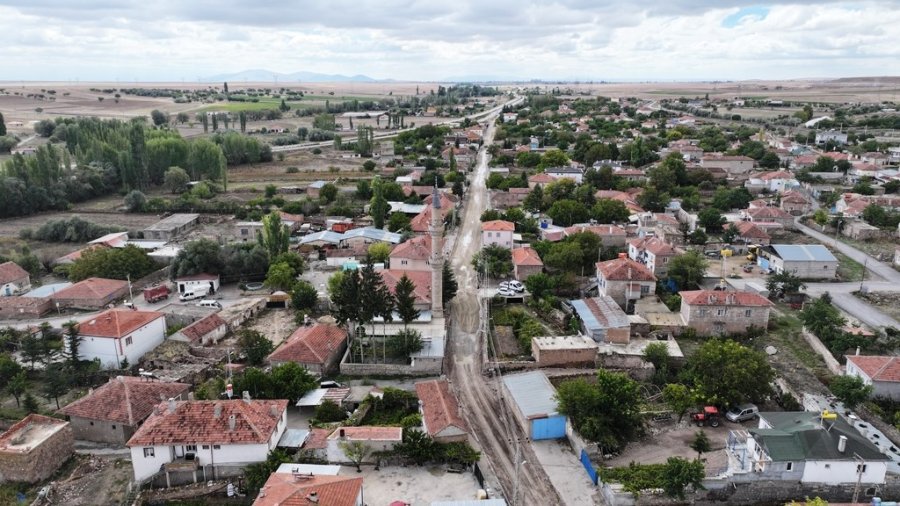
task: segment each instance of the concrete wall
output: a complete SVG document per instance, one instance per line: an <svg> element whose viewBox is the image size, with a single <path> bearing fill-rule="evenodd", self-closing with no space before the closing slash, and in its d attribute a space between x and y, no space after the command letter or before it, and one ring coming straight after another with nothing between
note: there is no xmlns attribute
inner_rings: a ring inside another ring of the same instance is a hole
<svg viewBox="0 0 900 506"><path fill-rule="evenodd" d="M803 327L801 334L815 352L821 356L830 372L837 375L844 374L839 363L825 345L813 334ZM852 366L848 361L848 367Z"/></svg>
<svg viewBox="0 0 900 506"><path fill-rule="evenodd" d="M79 440L90 441L120 445L124 445L135 432L135 427L130 426L117 422L87 419L73 416L69 420L73 430L75 439Z"/></svg>
<svg viewBox="0 0 900 506"><path fill-rule="evenodd" d="M777 272L781 272L785 271L793 273L803 279L831 279L835 277L836 271L838 266L838 262L789 261L787 263L778 257L772 256L771 261L771 265Z"/></svg>
<svg viewBox="0 0 900 506"><path fill-rule="evenodd" d="M0 318L25 319L38 318L52 310L53 306L49 298L0 297ZM26 300L34 303L25 305L20 304Z"/></svg>
<svg viewBox="0 0 900 506"><path fill-rule="evenodd" d="M598 290L601 295L607 295L611 297L624 309L628 300L636 300L644 296L655 294L655 282L621 281L611 281L603 279L601 274L598 277ZM641 292L632 292L626 289L632 284L639 285L647 287L647 293L642 295Z"/></svg>
<svg viewBox="0 0 900 506"><path fill-rule="evenodd" d="M45 480L53 474L73 453L74 438L71 426L67 425L28 452L0 451L0 483L5 481L35 483Z"/></svg>
<svg viewBox="0 0 900 506"><path fill-rule="evenodd" d="M509 249L513 248L513 231L483 231L482 236L483 234L482 245L485 247L495 245Z"/></svg>
<svg viewBox="0 0 900 506"><path fill-rule="evenodd" d="M413 271L430 271L431 267L428 260L417 260L401 257L390 258L390 269L399 269Z"/></svg>

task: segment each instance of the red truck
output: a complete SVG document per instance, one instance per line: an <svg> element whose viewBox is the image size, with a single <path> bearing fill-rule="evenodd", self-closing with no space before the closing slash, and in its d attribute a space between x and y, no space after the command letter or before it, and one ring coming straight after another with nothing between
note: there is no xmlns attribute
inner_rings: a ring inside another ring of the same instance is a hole
<svg viewBox="0 0 900 506"><path fill-rule="evenodd" d="M164 299L168 299L169 294L169 290L168 286L164 285L158 285L156 286L148 287L143 289L143 296L146 302L150 303L154 303Z"/></svg>

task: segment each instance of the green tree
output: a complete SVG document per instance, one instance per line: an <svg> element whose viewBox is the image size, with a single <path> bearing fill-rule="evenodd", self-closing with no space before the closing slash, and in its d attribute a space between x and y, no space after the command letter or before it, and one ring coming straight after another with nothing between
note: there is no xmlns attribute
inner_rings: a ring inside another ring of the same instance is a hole
<svg viewBox="0 0 900 506"><path fill-rule="evenodd" d="M714 233L720 232L726 222L725 217L715 208L708 207L701 210L698 214L698 221L700 225L705 228L707 232Z"/></svg>
<svg viewBox="0 0 900 506"><path fill-rule="evenodd" d="M781 271L768 277L766 281L766 287L772 295L782 292L786 294L794 294L799 292L805 285L799 277L788 271Z"/></svg>
<svg viewBox="0 0 900 506"><path fill-rule="evenodd" d="M27 413L37 413L41 410L37 400L30 392L26 391L24 397L22 404Z"/></svg>
<svg viewBox="0 0 900 506"><path fill-rule="evenodd" d="M181 193L186 189L190 179L186 171L180 167L174 166L166 170L164 177L164 186L172 193Z"/></svg>
<svg viewBox="0 0 900 506"><path fill-rule="evenodd" d="M151 113L151 118L155 126L161 126L168 123L168 115L161 111L154 109Z"/></svg>
<svg viewBox="0 0 900 506"><path fill-rule="evenodd" d="M328 203L334 202L337 197L338 191L338 187L331 183L326 183L320 190L319 196L323 199Z"/></svg>
<svg viewBox="0 0 900 506"><path fill-rule="evenodd" d="M364 180L358 180L355 195L356 198L362 200L367 200L371 198L372 194L372 190L370 181L362 179Z"/></svg>
<svg viewBox="0 0 900 506"><path fill-rule="evenodd" d="M642 399L640 385L624 374L600 369L597 373L597 382L593 384L584 379L569 380L562 383L557 390L557 397L560 412L567 415L580 434L590 441L597 442L604 451L618 449L641 434L643 429L642 416L640 410Z"/></svg>
<svg viewBox="0 0 900 506"><path fill-rule="evenodd" d="M0 115L0 136L6 136L7 134L7 130L4 118L1 112Z"/></svg>
<svg viewBox="0 0 900 506"><path fill-rule="evenodd" d="M695 250L691 250L682 255L678 255L669 261L668 276L676 282L679 290L684 290L699 286L705 276L706 271L708 267L708 263L701 253Z"/></svg>
<svg viewBox="0 0 900 506"><path fill-rule="evenodd" d="M780 165L781 161L779 157L775 152L767 150L763 156L759 160L759 167L766 169L777 169Z"/></svg>
<svg viewBox="0 0 900 506"><path fill-rule="evenodd" d="M262 230L259 239L260 244L268 251L269 258L273 259L282 253L287 252L289 247L290 233L289 229L282 223L280 214L277 212L273 212L262 218Z"/></svg>
<svg viewBox="0 0 900 506"><path fill-rule="evenodd" d="M330 399L326 399L315 409L314 416L315 421L319 423L329 423L344 421L347 417L346 411L342 409L339 405Z"/></svg>
<svg viewBox="0 0 900 506"><path fill-rule="evenodd" d="M549 149L542 154L540 161L537 167L541 169L560 167L565 167L569 165L569 158L561 149Z"/></svg>
<svg viewBox="0 0 900 506"><path fill-rule="evenodd" d="M368 255L372 262L377 263L386 263L390 255L392 249L390 244L383 242L377 242L370 245L367 251Z"/></svg>
<svg viewBox="0 0 900 506"><path fill-rule="evenodd" d="M707 453L712 450L711 443L705 432L702 430L698 430L695 435L695 436L690 445L691 448L698 453L697 460L701 459L703 453Z"/></svg>
<svg viewBox="0 0 900 506"><path fill-rule="evenodd" d="M590 215L587 207L580 202L568 199L554 201L547 212L547 215L552 218L555 225L564 226L569 226L578 223L584 223L589 219Z"/></svg>
<svg viewBox="0 0 900 506"><path fill-rule="evenodd" d="M56 405L56 409L60 409L59 397L65 394L69 389L68 383L70 376L65 371L64 367L59 364L51 364L44 372L43 392L48 401L54 400Z"/></svg>
<svg viewBox="0 0 900 506"><path fill-rule="evenodd" d="M384 195L383 184L377 176L373 181L373 194L369 208L369 213L372 217L374 227L380 229L384 228L385 219L390 209L388 202Z"/></svg>
<svg viewBox="0 0 900 506"><path fill-rule="evenodd" d="M286 291L291 289L294 285L296 281L294 270L285 262L273 263L269 267L264 284L268 287L273 289Z"/></svg>
<svg viewBox="0 0 900 506"><path fill-rule="evenodd" d="M361 464L371 452L370 447L365 443L361 441L340 441L339 446L341 450L350 462L356 466L357 472L361 472Z"/></svg>
<svg viewBox="0 0 900 506"><path fill-rule="evenodd" d="M543 210L543 196L544 198L543 187L540 185L536 185L528 194L523 202L523 208L535 212Z"/></svg>
<svg viewBox="0 0 900 506"><path fill-rule="evenodd" d="M411 220L405 213L399 212L392 212L388 221L388 230L392 232L401 232L410 230L411 226Z"/></svg>
<svg viewBox="0 0 900 506"><path fill-rule="evenodd" d="M821 208L816 210L813 216L813 221L821 227L823 227L827 224L829 219L828 212L824 209Z"/></svg>
<svg viewBox="0 0 900 506"><path fill-rule="evenodd" d="M148 255L146 251L133 245L127 245L123 248L104 248L92 249L84 252L81 257L70 266L68 273L70 281L78 281L92 277L124 280L129 277L133 280L139 279L158 269L158 264Z"/></svg>
<svg viewBox="0 0 900 506"><path fill-rule="evenodd" d="M204 238L188 242L173 260L170 269L172 279L204 273L219 274L223 272L225 267L225 261L221 246L214 240Z"/></svg>
<svg viewBox="0 0 900 506"><path fill-rule="evenodd" d="M732 340L713 339L704 343L687 362L684 375L691 383L699 401L707 404L720 405L734 405L747 401L759 401L765 399L771 392L771 383L774 377L774 373L765 356L762 352L743 346Z"/></svg>
<svg viewBox="0 0 900 506"><path fill-rule="evenodd" d="M703 465L699 460L693 461L688 460L677 457L668 458L662 474L663 490L669 497L673 497L679 499L684 499L685 495L685 490L689 485L695 490L703 490L702 482L705 477L705 470Z"/></svg>
<svg viewBox="0 0 900 506"><path fill-rule="evenodd" d="M833 378L829 384L829 388L836 397L849 409L853 409L859 404L869 399L873 392L873 385L867 385L859 376L841 375Z"/></svg>
<svg viewBox="0 0 900 506"><path fill-rule="evenodd" d="M123 202L128 212L138 212L142 210L147 200L146 196L140 190L133 190L124 197Z"/></svg>
<svg viewBox="0 0 900 506"><path fill-rule="evenodd" d="M654 383L659 384L664 384L668 376L670 357L667 344L663 342L655 342L647 345L644 350L643 355L643 359L653 365L655 369L654 379Z"/></svg>
<svg viewBox="0 0 900 506"><path fill-rule="evenodd" d="M199 139L191 142L189 149L187 163L187 168L192 180L210 179L215 180L221 179L223 182L223 188L227 190L226 167L227 162L221 147L210 140L204 139Z"/></svg>
<svg viewBox="0 0 900 506"><path fill-rule="evenodd" d="M70 320L62 325L64 332L66 347L66 351L65 355L70 367L74 371L78 371L81 365L80 350L80 346L84 339L79 332L79 327L77 321Z"/></svg>
<svg viewBox="0 0 900 506"><path fill-rule="evenodd" d="M11 378L7 384L6 389L8 393L14 397L18 408L20 406L20 399L27 389L27 378L24 371L21 371Z"/></svg>
<svg viewBox="0 0 900 506"><path fill-rule="evenodd" d="M524 284L529 293L536 299L541 299L552 291L555 285L551 277L544 273L537 273L529 276L524 280Z"/></svg>
<svg viewBox="0 0 900 506"><path fill-rule="evenodd" d="M678 415L678 421L680 422L687 411L696 405L695 397L688 387L679 383L670 383L665 386L662 393L664 401L670 410Z"/></svg>
<svg viewBox="0 0 900 506"><path fill-rule="evenodd" d="M805 304L799 316L804 325L814 334L821 337L831 331L842 328L847 321L841 315L840 311L831 304L831 297L826 293L821 297L810 303Z"/></svg>
<svg viewBox="0 0 900 506"><path fill-rule="evenodd" d="M272 342L265 336L259 332L249 329L242 329L239 334L238 344L242 351L246 357L247 363L251 365L259 365L263 364L266 358L274 349Z"/></svg>
<svg viewBox="0 0 900 506"><path fill-rule="evenodd" d="M479 251L473 258L473 265L478 273L485 272L489 277L496 278L501 278L506 277L512 272L513 268L510 250L496 245L490 245Z"/></svg>
<svg viewBox="0 0 900 506"><path fill-rule="evenodd" d="M629 217L632 213L623 202L616 200L603 198L596 201L591 210L593 219L602 224L607 224L627 221Z"/></svg>
<svg viewBox="0 0 900 506"><path fill-rule="evenodd" d="M29 369L33 371L35 363L42 362L47 352L45 341L41 340L29 333L22 338L20 343L19 350L25 363L29 364ZM7 357L9 361L8 364L14 364L16 363ZM12 371L12 367L7 366L6 369Z"/></svg>
<svg viewBox="0 0 900 506"><path fill-rule="evenodd" d="M420 332L413 329L405 329L398 332L394 335L386 338L386 345L391 354L395 358L406 358L422 350L424 346Z"/></svg>
<svg viewBox="0 0 900 506"><path fill-rule="evenodd" d="M394 294L396 306L396 310L405 327L410 323L414 321L420 316L420 312L415 306L415 286L411 279L404 273L394 288Z"/></svg>
<svg viewBox="0 0 900 506"><path fill-rule="evenodd" d="M444 262L442 269L442 301L445 308L456 296L458 288L458 284L449 262Z"/></svg>
<svg viewBox="0 0 900 506"><path fill-rule="evenodd" d="M307 369L295 362L287 362L273 366L269 375L269 379L271 387L271 398L276 399L298 399L319 386L318 381Z"/></svg>
<svg viewBox="0 0 900 506"><path fill-rule="evenodd" d="M300 310L309 310L315 307L318 301L318 293L315 287L305 280L299 280L294 285L292 289L292 304L295 309Z"/></svg>
<svg viewBox="0 0 900 506"><path fill-rule="evenodd" d="M547 255L545 255L544 262L547 267L554 269L567 271L575 273L579 272L582 268L582 251L578 244L566 241L554 244Z"/></svg>

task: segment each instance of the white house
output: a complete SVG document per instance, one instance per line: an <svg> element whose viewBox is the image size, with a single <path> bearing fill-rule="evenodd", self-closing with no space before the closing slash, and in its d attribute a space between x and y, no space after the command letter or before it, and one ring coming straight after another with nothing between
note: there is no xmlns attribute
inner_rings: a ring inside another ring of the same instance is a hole
<svg viewBox="0 0 900 506"><path fill-rule="evenodd" d="M338 428L328 436L326 446L327 462L332 463L348 463L352 461L344 453L341 443L358 441L364 443L370 451L368 456L373 452L390 450L396 445L402 442L402 427L349 426Z"/></svg>
<svg viewBox="0 0 900 506"><path fill-rule="evenodd" d="M629 242L628 253L629 258L638 262L644 265L659 278L664 278L667 274L669 261L677 255L677 252L673 246L661 238L653 236L635 239Z"/></svg>
<svg viewBox="0 0 900 506"><path fill-rule="evenodd" d="M482 232L483 230L482 245L485 247L495 245L509 249L513 249L513 238L515 227L514 223L502 220L495 220L482 223Z"/></svg>
<svg viewBox="0 0 900 506"><path fill-rule="evenodd" d="M268 453L276 447L286 428L287 400L251 400L247 397L243 399L211 401L170 401L161 403L126 444L130 448L135 480L139 482L147 479L159 472L202 470L208 479L213 479L220 474L220 468L231 469L266 460Z"/></svg>
<svg viewBox="0 0 900 506"><path fill-rule="evenodd" d="M136 364L141 357L162 343L166 335L166 324L164 313L153 311L143 311L119 309L111 309L83 321L77 327L81 341L78 348L78 355L81 360L90 360L99 359L104 368L119 368L125 359L131 364Z"/></svg>
<svg viewBox="0 0 900 506"><path fill-rule="evenodd" d="M859 482L868 485L885 483L888 458L872 443L853 427L835 414L812 412L759 412L759 428L746 430L740 429L730 431L725 448L730 454L728 471L734 481L755 481L764 480L833 485L847 485Z"/></svg>
<svg viewBox="0 0 900 506"><path fill-rule="evenodd" d="M544 173L557 179L567 178L572 180L579 184L583 183L583 171L580 169L572 167L558 167L554 168L549 168L545 169Z"/></svg>
<svg viewBox="0 0 900 506"><path fill-rule="evenodd" d="M27 291L31 289L30 276L28 272L23 269L16 263L10 261L0 264L0 297L5 296L12 296Z"/></svg>
<svg viewBox="0 0 900 506"><path fill-rule="evenodd" d="M220 277L216 274L210 274L202 273L195 275L180 277L175 280L178 289L178 293L184 293L199 288L208 287L210 293L214 293L218 291L220 286Z"/></svg>
<svg viewBox="0 0 900 506"><path fill-rule="evenodd" d="M865 384L873 386L873 396L890 398L896 400L900 400L900 357L884 356L871 356L847 355L846 360L845 376L856 376L862 379Z"/></svg>

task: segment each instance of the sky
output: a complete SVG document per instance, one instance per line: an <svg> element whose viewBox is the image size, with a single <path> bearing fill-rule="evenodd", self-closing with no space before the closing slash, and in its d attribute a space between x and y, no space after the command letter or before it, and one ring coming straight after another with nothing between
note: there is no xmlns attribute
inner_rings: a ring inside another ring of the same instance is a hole
<svg viewBox="0 0 900 506"><path fill-rule="evenodd" d="M304 71L412 81L437 81L451 79L515 79L640 81L735 80L900 75L900 1L831 2L827 0L758 3L735 0L645 0L641 2L617 2L601 0L454 0L449 2L430 0L265 0L254 2L227 0L0 0L0 80L107 81L189 81L256 68L281 73Z"/></svg>

